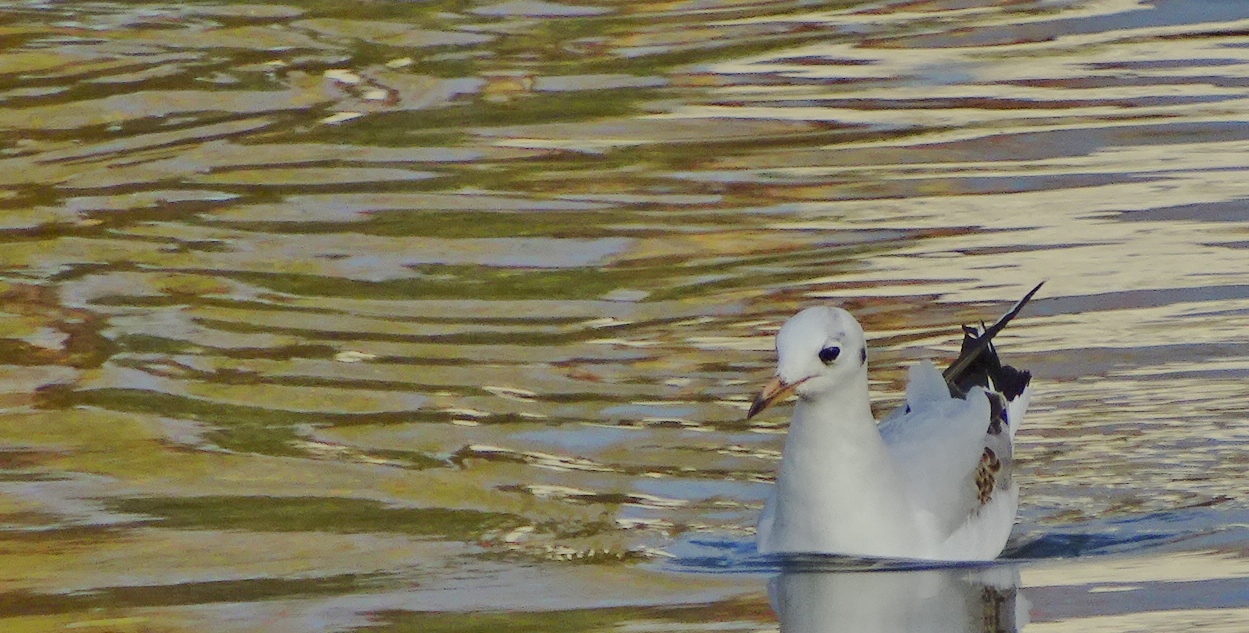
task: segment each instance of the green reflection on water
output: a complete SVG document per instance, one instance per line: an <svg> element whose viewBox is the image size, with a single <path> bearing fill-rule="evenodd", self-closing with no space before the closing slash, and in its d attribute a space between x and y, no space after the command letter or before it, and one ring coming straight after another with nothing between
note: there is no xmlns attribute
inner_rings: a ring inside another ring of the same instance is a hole
<svg viewBox="0 0 1249 633"><path fill-rule="evenodd" d="M380 300L477 298L497 300L546 299L592 299L638 280L637 271L613 271L596 268L585 268L562 270L530 270L507 268L487 268L469 265L421 265L411 267L425 276L417 279L401 279L378 281L332 278L313 275L287 274L238 273L230 275L237 280L277 292L307 296L325 296Z"/></svg>
<svg viewBox="0 0 1249 633"><path fill-rule="evenodd" d="M136 498L113 501L108 504L118 512L158 516L160 526L175 528L242 530L269 532L395 533L442 537L457 540L469 540L490 531L512 529L528 523L523 519L510 514L442 508L408 508L390 507L377 502L359 499L308 497L260 497L207 496L183 498Z"/></svg>
<svg viewBox="0 0 1249 633"><path fill-rule="evenodd" d="M454 613L436 612L381 612L373 616L387 622L367 628L378 633L401 633L409 631L427 633L464 633L504 631L511 633L551 633L618 630L631 624L645 622L646 630L681 630L694 624L701 630L717 630L713 628L703 629L709 621L721 622L726 630L739 629L743 620L757 625L772 620L765 605L741 601L723 601L703 604L662 607L626 607L528 612L523 611Z"/></svg>
<svg viewBox="0 0 1249 633"><path fill-rule="evenodd" d="M204 439L221 448L248 453L278 456L307 456L306 452L292 443L298 438L296 427L313 421L307 412L255 407L175 396L156 392L124 389L103 389L69 393L62 390L48 390L44 394L59 393L61 398L48 398L47 405L64 404L61 400L71 400L78 405L87 405L128 413L146 413L210 423L219 428L204 434ZM409 422L428 417L411 412L352 414L319 412L314 415L316 423L333 426ZM372 455L418 469L441 466L444 462L422 454L403 451L371 451Z"/></svg>
<svg viewBox="0 0 1249 633"><path fill-rule="evenodd" d="M380 574L341 574L330 576L307 578L267 578L190 582L167 585L114 587L71 595L51 595L24 591L0 592L0 617L32 616L91 612L171 605L186 605L338 595L365 590L375 585L385 577ZM154 629L89 627L90 631L102 632L139 630L147 632ZM14 631L6 626L5 631Z"/></svg>

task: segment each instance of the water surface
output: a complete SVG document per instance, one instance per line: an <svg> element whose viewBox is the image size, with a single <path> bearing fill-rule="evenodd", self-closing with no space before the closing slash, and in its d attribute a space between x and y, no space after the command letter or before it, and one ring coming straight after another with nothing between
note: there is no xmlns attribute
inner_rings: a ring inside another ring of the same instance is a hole
<svg viewBox="0 0 1249 633"><path fill-rule="evenodd" d="M1041 278L1046 289L999 340L1008 362L1034 371L1036 394L1016 452L1023 502L1008 565L989 582L950 572L890 572L850 586L891 586L898 606L928 581L985 608L1023 597L1023 610L993 610L996 630L1243 629L1249 620L1246 520L1249 329L1249 6L1234 1L568 2L74 2L17 2L0 9L0 592L5 630L194 631L776 630L767 585L783 568L753 555L752 526L778 461L787 410L743 421L750 398L772 369L771 333L800 306L829 301L854 311L871 337L871 375L881 409L899 402L907 364L956 353L960 323L993 318ZM795 585L801 591L846 585L846 577L810 569ZM933 613L964 614L949 597Z"/></svg>

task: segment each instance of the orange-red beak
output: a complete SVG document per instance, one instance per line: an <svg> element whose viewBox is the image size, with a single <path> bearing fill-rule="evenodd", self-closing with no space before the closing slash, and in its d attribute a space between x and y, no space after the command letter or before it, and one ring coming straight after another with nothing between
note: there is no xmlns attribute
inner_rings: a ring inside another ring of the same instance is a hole
<svg viewBox="0 0 1249 633"><path fill-rule="evenodd" d="M745 418L748 420L773 404L794 392L796 388L806 380L805 378L788 385L779 378L773 377L763 388L755 398Z"/></svg>

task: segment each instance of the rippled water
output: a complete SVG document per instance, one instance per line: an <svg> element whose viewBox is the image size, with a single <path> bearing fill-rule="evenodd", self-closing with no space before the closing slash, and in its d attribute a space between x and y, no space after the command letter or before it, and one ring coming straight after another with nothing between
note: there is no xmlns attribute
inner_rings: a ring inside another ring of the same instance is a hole
<svg viewBox="0 0 1249 633"><path fill-rule="evenodd" d="M394 631L775 630L808 630L836 622L864 631L878 614L924 613L938 630L1069 630L1244 629L1249 623L1249 457L1249 35L1249 5L1237 0L1055 0L567 2L50 2L13 2L0 9L0 620L14 631ZM828 300L854 311L871 335L871 365L880 407L898 402L907 364L956 352L959 323L992 318L1041 278L1045 290L999 341L1004 356L1036 374L1032 411L1018 439L1022 508L1007 567L850 575L784 568L754 556L751 529L779 456L787 411L742 421L748 399L772 369L771 332L800 306ZM794 614L794 604L844 609Z"/></svg>

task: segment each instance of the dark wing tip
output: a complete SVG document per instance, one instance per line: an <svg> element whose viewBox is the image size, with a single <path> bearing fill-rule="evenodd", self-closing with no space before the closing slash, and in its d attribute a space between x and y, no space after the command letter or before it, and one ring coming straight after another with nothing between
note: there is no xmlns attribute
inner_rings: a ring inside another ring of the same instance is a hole
<svg viewBox="0 0 1249 633"><path fill-rule="evenodd" d="M953 395L965 394L971 387L978 385L991 388L1000 392L1009 400L1014 400L1027 386L1031 377L1030 373L1002 364L992 343L992 338L1004 328L1023 308L1046 282L1042 281L1034 287L993 325L979 329L963 325L964 337L959 356L943 373Z"/></svg>

